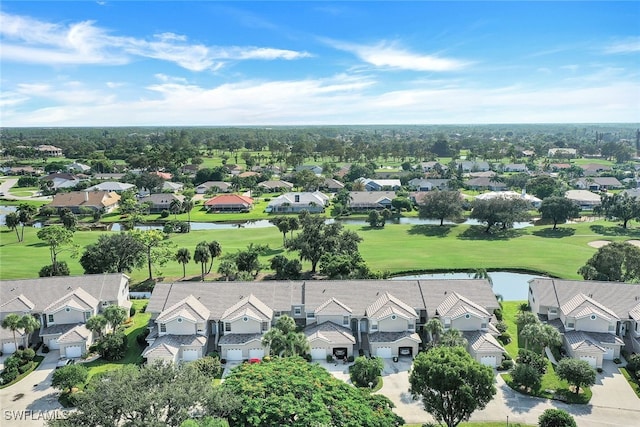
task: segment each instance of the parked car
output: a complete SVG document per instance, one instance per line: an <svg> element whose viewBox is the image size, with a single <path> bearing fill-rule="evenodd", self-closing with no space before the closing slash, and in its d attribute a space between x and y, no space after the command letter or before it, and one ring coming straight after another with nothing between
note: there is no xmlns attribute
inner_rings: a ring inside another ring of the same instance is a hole
<svg viewBox="0 0 640 427"><path fill-rule="evenodd" d="M411 349L407 348L403 348L399 350L399 354L402 356L410 356L411 354Z"/></svg>
<svg viewBox="0 0 640 427"><path fill-rule="evenodd" d="M65 366L70 365L75 363L75 360L71 359L62 358L57 362L56 369L58 369Z"/></svg>

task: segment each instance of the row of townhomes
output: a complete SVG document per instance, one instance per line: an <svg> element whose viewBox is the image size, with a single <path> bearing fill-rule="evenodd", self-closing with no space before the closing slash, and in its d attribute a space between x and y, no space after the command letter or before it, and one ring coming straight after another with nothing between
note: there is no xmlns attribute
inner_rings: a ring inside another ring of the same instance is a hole
<svg viewBox="0 0 640 427"><path fill-rule="evenodd" d="M30 314L40 322L41 328L32 334L30 343L41 341L52 350L59 350L62 357L77 358L87 351L94 339L93 334L85 326L87 319L102 312L110 305L118 305L129 311L131 304L129 300L129 279L125 274L110 274L75 276L63 276L46 278L0 281L0 321L12 313L20 315ZM13 333L4 327L0 332L0 346L5 355L16 351ZM29 338L22 330L16 330L16 336L19 346L27 347Z"/></svg>
<svg viewBox="0 0 640 427"><path fill-rule="evenodd" d="M262 346L262 337L282 315L290 315L304 331L309 342L312 359L323 360L329 355L346 358L362 349L365 353L385 358L416 355L423 340L422 327L431 317L440 318L445 329L454 328L463 332L469 344L469 351L478 361L494 367L501 363L504 350L495 337L499 333L491 323L493 312L499 305L489 283L485 280L469 280L387 281L292 281L193 283L160 283L156 285L147 309L152 315L153 328L147 339L150 344L142 354L148 361L159 360L183 361L196 359L211 351L218 350L222 357L230 361L237 361L263 357L269 351Z"/></svg>
<svg viewBox="0 0 640 427"><path fill-rule="evenodd" d="M625 346L629 353L640 353L640 286L622 283L587 281L573 281L545 278L537 278L529 281L529 304L533 312L537 314L541 320L555 326L563 336L563 345L569 356L587 361L594 367L602 367L603 361L620 357L620 351Z"/></svg>
<svg viewBox="0 0 640 427"><path fill-rule="evenodd" d="M349 281L280 281L195 283L191 282L157 283L146 310L151 313L149 345L142 354L149 362L160 360L177 362L195 360L214 350L230 362L264 357L269 351L262 346L262 337L282 315L290 315L306 334L313 359L324 360L327 356L348 357L362 350L368 354L386 358L415 355L428 337L422 326L431 318L438 318L445 328L462 331L468 343L468 350L475 359L486 365L499 366L504 350L497 340L494 311L499 305L488 280L461 280ZM630 352L640 352L640 287L622 283L535 278L529 282L529 305L542 321L557 327L563 336L563 345L569 356L585 360L595 367L602 367L603 360L618 358L624 346ZM40 340L51 349L60 351L60 357L76 358L86 353L95 338L85 326L87 319L114 304L129 310L129 278L122 273L0 281L0 321L10 313L34 315L42 325L30 338L20 330L16 331L16 340L10 330L0 328L0 347L4 354L14 353L16 344L26 347Z"/></svg>

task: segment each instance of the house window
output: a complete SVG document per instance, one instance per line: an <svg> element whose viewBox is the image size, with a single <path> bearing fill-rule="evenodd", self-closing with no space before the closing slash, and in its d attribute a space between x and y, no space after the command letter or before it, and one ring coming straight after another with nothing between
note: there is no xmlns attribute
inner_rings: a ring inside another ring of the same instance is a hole
<svg viewBox="0 0 640 427"><path fill-rule="evenodd" d="M49 314L48 317L48 323L52 323L54 322L54 318L53 314Z"/></svg>
<svg viewBox="0 0 640 427"><path fill-rule="evenodd" d="M611 323L608 328L609 333L610 332L614 332L615 330L615 325L611 325Z"/></svg>
<svg viewBox="0 0 640 427"><path fill-rule="evenodd" d="M178 319L177 317L177 322L180 323L182 323L183 319L179 317Z"/></svg>
<svg viewBox="0 0 640 427"><path fill-rule="evenodd" d="M487 329L487 323L482 323L481 325L481 329Z"/></svg>
<svg viewBox="0 0 640 427"><path fill-rule="evenodd" d="M594 314L593 313L590 317L591 320L596 320L597 316Z"/></svg>
<svg viewBox="0 0 640 427"><path fill-rule="evenodd" d="M301 307L294 307L294 315L298 316L301 315Z"/></svg>
<svg viewBox="0 0 640 427"><path fill-rule="evenodd" d="M85 322L90 318L92 313L89 311L84 313L84 318Z"/></svg>
<svg viewBox="0 0 640 427"><path fill-rule="evenodd" d="M299 195L295 195L295 203L299 203L300 201L300 197Z"/></svg>
<svg viewBox="0 0 640 427"><path fill-rule="evenodd" d="M391 316L391 320L396 320L397 318L397 317L395 314Z"/></svg>
<svg viewBox="0 0 640 427"><path fill-rule="evenodd" d="M198 324L197 329L197 333L204 333L204 326L202 324Z"/></svg>
<svg viewBox="0 0 640 427"><path fill-rule="evenodd" d="M264 332L268 331L269 327L269 323L267 322L262 322L262 331Z"/></svg>
<svg viewBox="0 0 640 427"><path fill-rule="evenodd" d="M469 319L470 318L470 314L466 313L468 314L465 314L465 319Z"/></svg>
<svg viewBox="0 0 640 427"><path fill-rule="evenodd" d="M225 332L231 332L231 323L225 323Z"/></svg>
<svg viewBox="0 0 640 427"><path fill-rule="evenodd" d="M166 325L165 323L161 323L160 326L160 332L162 333L166 333Z"/></svg>
<svg viewBox="0 0 640 427"><path fill-rule="evenodd" d="M68 307L66 307L65 310L65 312L70 312L70 308Z"/></svg>
<svg viewBox="0 0 640 427"><path fill-rule="evenodd" d="M568 322L567 325L568 328L572 328L574 327L574 323L572 322Z"/></svg>
<svg viewBox="0 0 640 427"><path fill-rule="evenodd" d="M313 312L308 312L306 315L307 318L311 319L315 318L315 313Z"/></svg>
<svg viewBox="0 0 640 427"><path fill-rule="evenodd" d="M557 309L553 308L551 310L550 308L550 312L551 314L555 314L557 313Z"/></svg>
<svg viewBox="0 0 640 427"><path fill-rule="evenodd" d="M343 326L348 326L349 324L349 316L343 316Z"/></svg>
<svg viewBox="0 0 640 427"><path fill-rule="evenodd" d="M414 330L415 328L415 326L413 322L408 322L408 330Z"/></svg>
<svg viewBox="0 0 640 427"><path fill-rule="evenodd" d="M244 317L243 318L243 322L248 322L248 317L246 316Z"/></svg>
<svg viewBox="0 0 640 427"><path fill-rule="evenodd" d="M371 330L377 331L378 330L378 326L377 322L372 322L371 326Z"/></svg>

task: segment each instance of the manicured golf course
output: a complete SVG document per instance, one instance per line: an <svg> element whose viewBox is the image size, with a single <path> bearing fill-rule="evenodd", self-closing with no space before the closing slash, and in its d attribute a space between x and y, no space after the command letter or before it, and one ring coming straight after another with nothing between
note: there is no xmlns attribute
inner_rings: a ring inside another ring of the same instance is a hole
<svg viewBox="0 0 640 427"><path fill-rule="evenodd" d="M587 244L594 240L624 241L639 238L640 230L634 221L627 231L613 222L598 221L565 225L554 231L550 226L538 226L515 230L497 231L487 235L481 226L460 225L450 226L389 224L382 229L371 229L365 226L349 225L345 227L355 231L363 238L359 249L372 271L387 271L393 274L408 272L483 268L489 270L526 270L558 277L580 279L577 271L597 250ZM48 247L36 237L37 229L26 227L24 242L18 244L15 232L3 227L0 233L0 279L10 279L36 277L41 267L50 263ZM270 250L261 259L266 271L269 259L280 253L287 253L282 246L282 234L274 227L265 228L192 231L187 234L172 234L170 238L176 249L186 247L192 252L198 242L216 240L221 244L224 254L247 248L250 243L269 245ZM161 276L170 280L182 278L182 266L174 260L161 267ZM77 231L73 241L82 248L96 241L101 231ZM84 270L68 250L58 257L68 262L72 275L82 274ZM201 267L192 261L187 266L187 278L197 276ZM147 272L144 268L130 273L134 283L144 280ZM309 270L310 266L305 263L303 269ZM296 253L288 253L289 257L295 257Z"/></svg>

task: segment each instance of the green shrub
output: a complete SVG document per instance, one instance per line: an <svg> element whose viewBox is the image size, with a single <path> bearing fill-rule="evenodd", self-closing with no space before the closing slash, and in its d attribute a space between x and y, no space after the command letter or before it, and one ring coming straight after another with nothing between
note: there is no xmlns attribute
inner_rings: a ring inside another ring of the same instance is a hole
<svg viewBox="0 0 640 427"><path fill-rule="evenodd" d="M518 354L517 363L524 364L532 366L534 368L542 375L546 372L547 367L547 363L545 359L540 355L534 352L524 349L519 349Z"/></svg>
<svg viewBox="0 0 640 427"><path fill-rule="evenodd" d="M18 370L20 374L22 374L28 371L33 368L34 364L34 362L30 361L18 367Z"/></svg>
<svg viewBox="0 0 640 427"><path fill-rule="evenodd" d="M508 370L512 368L514 364L513 360L503 360L501 364L497 369L501 371L504 371Z"/></svg>
<svg viewBox="0 0 640 427"><path fill-rule="evenodd" d="M640 371L640 354L632 354L634 355L630 355L627 359L627 367L626 365L627 370L634 371L632 372Z"/></svg>
<svg viewBox="0 0 640 427"><path fill-rule="evenodd" d="M333 355L329 354L327 355L326 356L326 361L330 363L333 362Z"/></svg>
<svg viewBox="0 0 640 427"><path fill-rule="evenodd" d="M136 310L135 306L131 306L129 314L130 318L131 317L135 316L136 312Z"/></svg>
<svg viewBox="0 0 640 427"><path fill-rule="evenodd" d="M118 331L108 334L100 338L97 343L97 351L104 359L110 361L120 360L125 356L127 345L127 338L123 331L119 330Z"/></svg>
<svg viewBox="0 0 640 427"><path fill-rule="evenodd" d="M494 314L496 318L498 321L502 321L503 319L503 314L501 309L499 308L498 308L494 310Z"/></svg>
<svg viewBox="0 0 640 427"><path fill-rule="evenodd" d="M500 340L505 345L510 343L511 341L511 335L507 332L505 332L498 336L498 340Z"/></svg>
<svg viewBox="0 0 640 427"><path fill-rule="evenodd" d="M377 384L377 379L381 374L384 367L384 363L381 358L373 357L375 358L358 357L355 361L354 365L351 366L350 375L352 382L359 387L369 387L369 384Z"/></svg>
<svg viewBox="0 0 640 427"><path fill-rule="evenodd" d="M50 350L48 346L47 345L43 345L42 350L43 353L48 353Z"/></svg>
<svg viewBox="0 0 640 427"><path fill-rule="evenodd" d="M621 359L619 358L614 358L613 361L615 364L619 364L621 363Z"/></svg>
<svg viewBox="0 0 640 427"><path fill-rule="evenodd" d="M506 332L508 328L508 327L505 322L501 321L495 324L496 328L501 334Z"/></svg>
<svg viewBox="0 0 640 427"><path fill-rule="evenodd" d="M162 210L160 216L161 218L165 218L169 217L170 213L168 210Z"/></svg>
<svg viewBox="0 0 640 427"><path fill-rule="evenodd" d="M347 361L351 363L352 362L354 362L354 357L353 355L349 355L347 359Z"/></svg>

